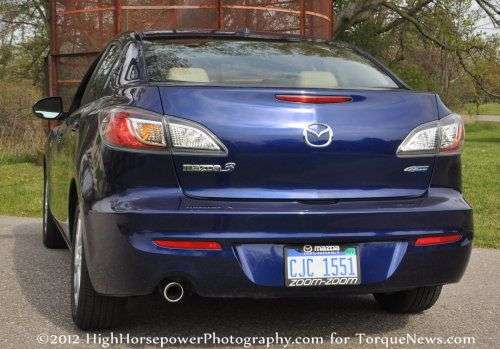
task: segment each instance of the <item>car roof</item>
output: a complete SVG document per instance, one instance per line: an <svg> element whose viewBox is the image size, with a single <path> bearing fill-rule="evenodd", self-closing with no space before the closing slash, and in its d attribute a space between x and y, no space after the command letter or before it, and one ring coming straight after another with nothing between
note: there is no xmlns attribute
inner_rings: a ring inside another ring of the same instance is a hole
<svg viewBox="0 0 500 349"><path fill-rule="evenodd" d="M168 30L154 31L132 32L131 34L138 40L160 39L179 38L223 38L257 40L284 41L302 41L323 42L327 42L327 40L315 38L304 38L299 35L293 34L258 33L250 31L247 29L243 29L239 31L200 30Z"/></svg>

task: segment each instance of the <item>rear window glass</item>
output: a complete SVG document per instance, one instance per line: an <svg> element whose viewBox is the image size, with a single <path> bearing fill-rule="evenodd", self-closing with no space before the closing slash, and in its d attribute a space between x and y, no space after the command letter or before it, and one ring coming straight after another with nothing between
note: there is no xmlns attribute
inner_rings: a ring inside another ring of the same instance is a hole
<svg viewBox="0 0 500 349"><path fill-rule="evenodd" d="M144 41L144 51L147 75L150 81L186 84L245 86L302 88L343 88L350 89L373 88L398 88L397 84L369 60L356 53L351 49L342 45L306 42L294 42L209 39L178 39L168 40Z"/></svg>

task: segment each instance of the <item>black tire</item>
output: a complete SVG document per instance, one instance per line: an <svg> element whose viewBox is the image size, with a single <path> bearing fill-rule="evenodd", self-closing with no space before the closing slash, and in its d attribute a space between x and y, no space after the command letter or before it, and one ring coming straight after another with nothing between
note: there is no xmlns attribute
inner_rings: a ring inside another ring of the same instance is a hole
<svg viewBox="0 0 500 349"><path fill-rule="evenodd" d="M81 258L81 268L79 288L78 294L75 293L75 257L77 241L77 233L79 214L78 208L75 213L75 219L73 237L73 254L71 272L72 277L71 288L71 305L73 321L77 327L83 330L95 330L110 329L116 327L125 315L124 313L127 299L123 297L115 297L105 296L97 293L94 289L91 282L86 264L85 255L82 241ZM84 230L84 223L81 228Z"/></svg>
<svg viewBox="0 0 500 349"><path fill-rule="evenodd" d="M382 308L393 313L420 313L430 308L435 304L439 297L443 286L431 286L429 287L422 287L414 289L392 293L378 293L373 295Z"/></svg>
<svg viewBox="0 0 500 349"><path fill-rule="evenodd" d="M66 242L64 240L59 230L51 213L49 205L48 194L48 181L44 173L43 194L43 199L42 206L43 216L42 239L44 246L50 249L58 249L67 248Z"/></svg>

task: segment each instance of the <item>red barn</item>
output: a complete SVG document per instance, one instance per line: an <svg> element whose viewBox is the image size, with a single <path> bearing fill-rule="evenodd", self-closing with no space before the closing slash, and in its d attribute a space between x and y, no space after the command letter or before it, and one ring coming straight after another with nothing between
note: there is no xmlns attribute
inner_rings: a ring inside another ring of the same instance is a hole
<svg viewBox="0 0 500 349"><path fill-rule="evenodd" d="M253 32L290 34L328 39L332 34L333 8L332 0L117 0L91 0L87 1L69 0L54 0L50 2L51 19L51 45L49 61L49 95L61 95L68 105L86 69L104 46L117 34L128 31L165 30L205 30L236 31L246 29Z"/></svg>

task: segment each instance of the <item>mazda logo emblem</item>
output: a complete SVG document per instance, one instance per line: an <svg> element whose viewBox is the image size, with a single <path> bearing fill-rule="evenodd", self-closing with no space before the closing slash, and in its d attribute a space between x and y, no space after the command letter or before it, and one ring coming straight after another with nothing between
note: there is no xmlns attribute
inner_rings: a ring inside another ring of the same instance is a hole
<svg viewBox="0 0 500 349"><path fill-rule="evenodd" d="M303 132L304 139L306 144L312 147L317 148L321 148L329 146L333 140L333 131L331 127L325 124L316 123L318 124L311 124L306 127Z"/></svg>

